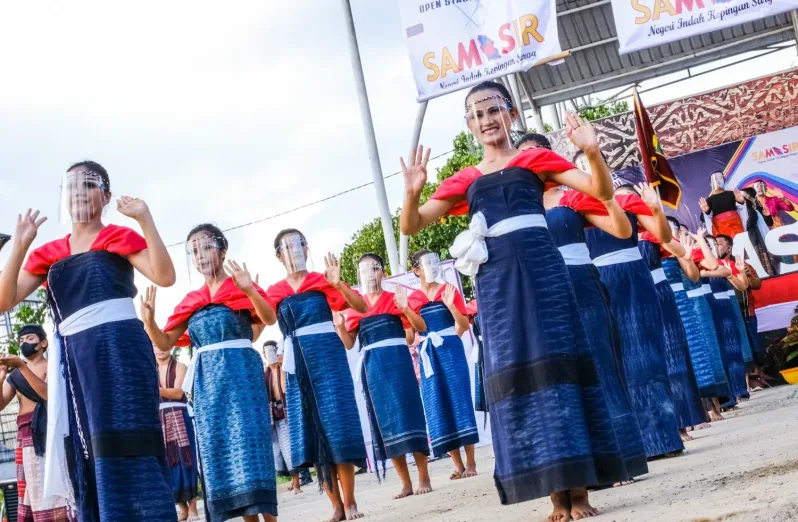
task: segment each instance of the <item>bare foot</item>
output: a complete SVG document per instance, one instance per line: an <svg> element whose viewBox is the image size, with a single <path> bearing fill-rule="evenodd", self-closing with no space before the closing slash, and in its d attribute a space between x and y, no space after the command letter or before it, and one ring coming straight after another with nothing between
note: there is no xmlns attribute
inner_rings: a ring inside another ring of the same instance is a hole
<svg viewBox="0 0 798 522"><path fill-rule="evenodd" d="M725 419L722 415L718 413L711 409L708 413L712 422L719 422L725 420Z"/></svg>
<svg viewBox="0 0 798 522"><path fill-rule="evenodd" d="M457 480L463 478L463 476L465 472L465 468L463 469L454 469L450 476L450 480Z"/></svg>
<svg viewBox="0 0 798 522"><path fill-rule="evenodd" d="M359 511L356 505L345 508L346 517L346 520L352 520L364 518L365 515Z"/></svg>
<svg viewBox="0 0 798 522"><path fill-rule="evenodd" d="M583 489L574 489L570 491L571 515L574 521L598 515L600 512L589 504L587 491Z"/></svg>
<svg viewBox="0 0 798 522"><path fill-rule="evenodd" d="M413 495L414 493L413 492L412 485L408 485L408 486L403 488L400 493L392 497L395 501L396 500L408 497Z"/></svg>
<svg viewBox="0 0 798 522"><path fill-rule="evenodd" d="M201 520L199 513L195 511L196 512L189 512L187 522L200 522Z"/></svg>
<svg viewBox="0 0 798 522"><path fill-rule="evenodd" d="M298 495L303 493L303 491L298 487L294 488L290 490L293 491L294 495Z"/></svg>
<svg viewBox="0 0 798 522"><path fill-rule="evenodd" d="M415 494L416 495L423 495L432 492L432 489L430 481L425 481L427 482L419 482L418 488L416 489Z"/></svg>
<svg viewBox="0 0 798 522"><path fill-rule="evenodd" d="M335 508L335 510L332 517L324 522L341 522L347 520L346 511L342 508Z"/></svg>
<svg viewBox="0 0 798 522"><path fill-rule="evenodd" d="M695 439L690 435L688 434L686 430L680 430L680 436L682 441L685 442L693 441Z"/></svg>
<svg viewBox="0 0 798 522"><path fill-rule="evenodd" d="M623 481L615 483L613 485L614 488L629 485L635 483L635 479L633 478L631 478L631 479L627 481Z"/></svg>
<svg viewBox="0 0 798 522"><path fill-rule="evenodd" d="M467 466L462 474L461 478L469 478L477 476L477 474L476 465L474 464L475 465Z"/></svg>
<svg viewBox="0 0 798 522"><path fill-rule="evenodd" d="M553 511L547 519L547 522L568 522L572 521L571 514L570 502L569 498L567 490L566 492L550 493L550 498L553 505Z"/></svg>
<svg viewBox="0 0 798 522"><path fill-rule="evenodd" d="M706 429L711 427L711 424L707 423L703 423L698 425L693 428L695 430L701 430Z"/></svg>

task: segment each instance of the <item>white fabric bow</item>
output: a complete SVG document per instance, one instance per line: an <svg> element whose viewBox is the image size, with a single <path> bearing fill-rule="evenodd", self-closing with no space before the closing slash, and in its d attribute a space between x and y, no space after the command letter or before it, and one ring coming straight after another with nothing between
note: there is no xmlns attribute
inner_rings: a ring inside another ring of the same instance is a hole
<svg viewBox="0 0 798 522"><path fill-rule="evenodd" d="M421 337L422 344L420 354L426 378L434 375L434 371L431 362L428 351L429 342L431 341L434 347L440 347L443 343L443 338L436 332L432 331L426 336Z"/></svg>
<svg viewBox="0 0 798 522"><path fill-rule="evenodd" d="M459 272L470 277L476 276L480 265L484 263L488 260L488 253L487 246L485 242L488 232L488 228L486 220L483 213L478 212L472 216L468 229L460 233L455 239L450 249L450 254L456 258L455 267Z"/></svg>

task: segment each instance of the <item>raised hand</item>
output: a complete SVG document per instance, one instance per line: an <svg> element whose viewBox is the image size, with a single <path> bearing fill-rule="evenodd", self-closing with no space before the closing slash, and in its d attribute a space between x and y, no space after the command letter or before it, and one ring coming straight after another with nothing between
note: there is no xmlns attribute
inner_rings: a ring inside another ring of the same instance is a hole
<svg viewBox="0 0 798 522"><path fill-rule="evenodd" d="M334 325L338 328L345 328L346 318L345 314L342 312L335 312L333 315L333 321Z"/></svg>
<svg viewBox="0 0 798 522"><path fill-rule="evenodd" d="M431 149L422 147L423 145L419 145L416 149L411 149L408 159L408 163L405 162L404 158L400 158L400 162L404 177L406 191L411 193L420 195L427 181L428 174L427 171L427 165L430 157Z"/></svg>
<svg viewBox="0 0 798 522"><path fill-rule="evenodd" d="M735 190L733 191L735 199L737 203L744 203L745 199L745 196L743 192L737 189L733 189Z"/></svg>
<svg viewBox="0 0 798 522"><path fill-rule="evenodd" d="M707 230L703 227L699 227L696 232L695 234L690 233L690 236L699 244L706 243L705 238Z"/></svg>
<svg viewBox="0 0 798 522"><path fill-rule="evenodd" d="M681 230L679 240L685 250L684 258L691 258L692 254L696 247L696 241L687 233Z"/></svg>
<svg viewBox="0 0 798 522"><path fill-rule="evenodd" d="M0 365L0 383L1 383L6 379L8 372L8 368L4 365Z"/></svg>
<svg viewBox="0 0 798 522"><path fill-rule="evenodd" d="M703 213L709 213L710 209L706 199L704 197L700 197L702 198L699 198L699 205Z"/></svg>
<svg viewBox="0 0 798 522"><path fill-rule="evenodd" d="M454 304L455 292L455 287L451 284L447 282L444 292L442 296L443 303L448 307L452 306Z"/></svg>
<svg viewBox="0 0 798 522"><path fill-rule="evenodd" d="M6 355L0 358L0 365L7 368L16 369L20 368L26 364L24 360L17 356L13 355Z"/></svg>
<svg viewBox="0 0 798 522"><path fill-rule="evenodd" d="M117 200L117 210L122 214L133 219L138 220L150 214L148 206L144 200L127 196L123 196Z"/></svg>
<svg viewBox="0 0 798 522"><path fill-rule="evenodd" d="M736 256L735 257L735 265L738 271L741 272L745 272L746 268L746 263L745 265L744 257L740 255Z"/></svg>
<svg viewBox="0 0 798 522"><path fill-rule="evenodd" d="M782 190L780 188L776 187L771 187L770 190L774 197L781 199L786 199L784 194Z"/></svg>
<svg viewBox="0 0 798 522"><path fill-rule="evenodd" d="M41 211L29 209L24 215L19 214L15 230L14 237L15 242L25 246L29 247L37 236L39 227L47 220L47 217L39 217Z"/></svg>
<svg viewBox="0 0 798 522"><path fill-rule="evenodd" d="M236 262L232 260L228 260L224 267L225 273L230 276L237 287L245 293L254 289L254 283L245 263L241 266Z"/></svg>
<svg viewBox="0 0 798 522"><path fill-rule="evenodd" d="M597 150L599 147L597 137L594 129L592 125L577 114L566 113L565 118L566 130L566 134L571 142L579 149L583 151L587 151L592 149Z"/></svg>
<svg viewBox="0 0 798 522"><path fill-rule="evenodd" d="M341 268L339 260L332 253L328 253L324 259L325 265L325 280L333 286L338 286L341 282Z"/></svg>
<svg viewBox="0 0 798 522"><path fill-rule="evenodd" d="M638 193L646 205L650 208L660 208L661 206L659 195L651 184L646 182L635 185L635 189Z"/></svg>
<svg viewBox="0 0 798 522"><path fill-rule="evenodd" d="M403 312L408 309L408 296L406 291L404 287L400 285L397 285L395 291L394 301L399 310Z"/></svg>
<svg viewBox="0 0 798 522"><path fill-rule="evenodd" d="M140 310L142 317L142 321L147 324L151 324L154 322L155 308L155 303L157 288L155 285L150 285L145 291L144 295L140 296Z"/></svg>

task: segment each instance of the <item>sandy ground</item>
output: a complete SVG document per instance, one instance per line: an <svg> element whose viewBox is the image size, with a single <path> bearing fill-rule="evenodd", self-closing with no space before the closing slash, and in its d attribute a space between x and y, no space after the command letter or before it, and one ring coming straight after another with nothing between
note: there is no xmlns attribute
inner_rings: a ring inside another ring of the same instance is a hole
<svg viewBox="0 0 798 522"><path fill-rule="evenodd" d="M650 463L650 473L633 485L591 493L591 501L603 514L590 519L595 522L655 521L680 522L712 522L716 521L779 522L798 519L798 386L777 388L756 393L736 411L728 414L726 420L694 433L695 441L687 443L688 453L682 457ZM457 481L448 480L451 463L449 458L430 464L434 493L395 501L390 499L399 489L397 477L391 469L381 485L372 474L357 476L357 500L367 522L422 521L450 522L488 520L496 516L500 522L545 520L551 510L548 500L542 499L511 506L501 506L492 479L494 460L492 448L478 449L477 458L480 475L475 478ZM318 494L315 484L307 487L302 495L281 492L279 498L280 521L322 521L332 513L326 497Z"/></svg>

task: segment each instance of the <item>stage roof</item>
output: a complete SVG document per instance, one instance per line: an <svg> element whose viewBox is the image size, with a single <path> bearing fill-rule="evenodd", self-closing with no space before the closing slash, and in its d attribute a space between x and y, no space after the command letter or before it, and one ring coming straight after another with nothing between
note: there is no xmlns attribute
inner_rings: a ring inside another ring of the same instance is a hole
<svg viewBox="0 0 798 522"><path fill-rule="evenodd" d="M527 83L533 91L532 97L539 107L605 90L632 84L745 52L761 49L770 45L795 39L795 30L790 12L757 21L624 55L619 55L617 35L610 0L557 0L557 7L561 49L572 51L562 64L537 66L524 73Z"/></svg>

